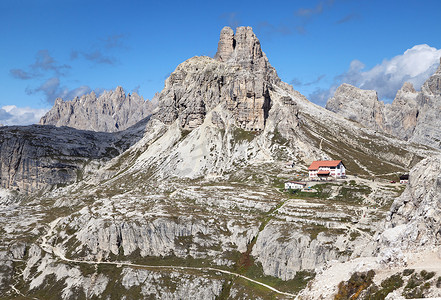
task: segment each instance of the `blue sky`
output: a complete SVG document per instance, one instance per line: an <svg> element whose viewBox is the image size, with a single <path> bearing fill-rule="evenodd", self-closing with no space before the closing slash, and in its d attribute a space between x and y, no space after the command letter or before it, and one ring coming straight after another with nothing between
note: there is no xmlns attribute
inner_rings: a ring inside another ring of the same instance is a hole
<svg viewBox="0 0 441 300"><path fill-rule="evenodd" d="M0 0L0 85L2 92L0 103L0 124L31 124L53 105L56 96L67 100L93 90L98 92L121 85L127 92L136 91L146 99L150 99L163 88L165 78L184 60L197 55L214 56L222 26L252 26L262 45L263 50L283 81L290 83L313 102L323 105L336 87L344 81L363 88L376 89L383 100L390 101L405 80L413 82L416 88L437 68L441 54L441 37L439 31L441 16L441 0L404 1L330 0L306 1L151 1L38 0Z"/></svg>

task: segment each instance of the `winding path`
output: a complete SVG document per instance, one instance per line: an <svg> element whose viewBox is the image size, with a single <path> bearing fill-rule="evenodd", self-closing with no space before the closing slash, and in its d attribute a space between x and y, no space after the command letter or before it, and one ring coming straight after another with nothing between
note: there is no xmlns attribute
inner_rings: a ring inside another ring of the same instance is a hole
<svg viewBox="0 0 441 300"><path fill-rule="evenodd" d="M268 285L255 280L245 276L237 273L215 268L209 267L198 267L176 266L170 265L166 266L146 265L136 264L125 262L112 262L92 261L78 260L66 258L62 252L59 248L54 247L48 243L48 239L52 234L56 226L61 218L59 218L50 223L50 228L46 234L42 238L42 242L39 246L46 252L52 254L64 261L73 263L82 264L99 265L97 264L108 265L115 265L118 267L124 266L140 268L148 268L182 270L212 271L235 276L259 285L279 294L295 298L297 295L290 293L281 291Z"/></svg>

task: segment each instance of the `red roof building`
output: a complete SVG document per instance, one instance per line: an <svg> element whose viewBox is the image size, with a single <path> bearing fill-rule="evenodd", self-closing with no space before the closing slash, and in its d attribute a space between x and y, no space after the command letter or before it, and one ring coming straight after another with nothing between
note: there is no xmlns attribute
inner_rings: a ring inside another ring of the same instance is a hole
<svg viewBox="0 0 441 300"><path fill-rule="evenodd" d="M337 178L346 178L345 166L341 160L333 160L331 161L315 161L308 167L309 173L309 177L311 180L322 179L327 179L328 177Z"/></svg>

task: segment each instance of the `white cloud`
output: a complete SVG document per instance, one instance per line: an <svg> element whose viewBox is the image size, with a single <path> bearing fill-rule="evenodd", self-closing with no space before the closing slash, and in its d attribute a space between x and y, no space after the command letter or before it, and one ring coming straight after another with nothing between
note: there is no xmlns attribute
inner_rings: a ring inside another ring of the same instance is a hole
<svg viewBox="0 0 441 300"><path fill-rule="evenodd" d="M39 109L28 107L18 107L14 105L7 105L0 108L0 123L5 126L18 125L27 125L34 124L38 123L40 119L50 108L44 109Z"/></svg>
<svg viewBox="0 0 441 300"><path fill-rule="evenodd" d="M364 89L371 89L377 91L380 99L393 99L397 91L402 87L403 83L407 81L412 83L416 89L420 89L422 85L436 70L439 64L441 55L441 49L437 49L424 44L420 45L416 45L410 49L406 50L403 54L396 56L389 60L386 59L381 63L368 70L364 70L365 66L363 63L357 60L352 61L348 71L341 76L341 83L348 83Z"/></svg>
<svg viewBox="0 0 441 300"><path fill-rule="evenodd" d="M53 104L56 98L60 97L66 100L70 100L78 96L81 96L87 93L90 93L91 91L90 87L86 86L81 86L77 88L71 90L64 86L61 86L60 81L58 77L53 77L46 81L36 89L27 88L26 91L27 94L33 94L41 92L41 93L45 94L46 100L48 103Z"/></svg>

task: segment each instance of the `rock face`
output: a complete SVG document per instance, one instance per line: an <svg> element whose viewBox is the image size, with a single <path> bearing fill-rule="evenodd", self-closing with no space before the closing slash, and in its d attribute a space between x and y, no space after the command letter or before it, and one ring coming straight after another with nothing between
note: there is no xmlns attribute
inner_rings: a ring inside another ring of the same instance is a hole
<svg viewBox="0 0 441 300"><path fill-rule="evenodd" d="M135 93L127 95L121 87L117 87L114 91L107 91L98 97L93 92L80 98L78 97L70 101L64 101L60 98L56 99L54 106L46 115L41 118L40 123L42 125L69 126L77 129L110 132L122 131L133 125L150 115L154 108L154 104L149 101L145 101L142 97Z"/></svg>
<svg viewBox="0 0 441 300"><path fill-rule="evenodd" d="M207 57L196 57L188 60L180 65L176 69L166 81L164 89L159 98L159 108L154 116L168 125L178 119L182 128L190 130L202 124L206 114L218 105L222 105L234 114L236 125L246 130L263 130L271 105L269 91L272 85L280 81L274 68L270 65L266 56L261 50L260 43L250 27L238 27L235 36L231 28L225 27L221 33L218 49L214 60Z"/></svg>
<svg viewBox="0 0 441 300"><path fill-rule="evenodd" d="M409 249L412 250L424 247L428 248L439 245L439 241L441 233L441 156L436 156L425 159L421 162L410 171L409 184L401 196L395 200L391 208L387 221L386 229L380 238L382 245L391 248Z"/></svg>
<svg viewBox="0 0 441 300"><path fill-rule="evenodd" d="M397 93L395 98L391 105L387 104L385 106L385 118L387 121L386 131L391 134L395 135L405 140L409 140L412 136L416 125L419 112L418 107L417 98L418 94L411 83L406 82L403 86Z"/></svg>
<svg viewBox="0 0 441 300"><path fill-rule="evenodd" d="M441 148L441 131L440 129L441 123L441 59L440 57L440 65L434 75L431 76L423 85L417 97L417 103L418 111L417 120L414 132L410 140L413 142L426 144L434 147Z"/></svg>
<svg viewBox="0 0 441 300"><path fill-rule="evenodd" d="M214 57L216 59L222 62L226 62L232 55L235 48L236 40L235 42L234 34L234 30L229 27L224 27L221 31L220 35L220 39L218 43L218 47L217 52Z"/></svg>
<svg viewBox="0 0 441 300"><path fill-rule="evenodd" d="M335 243L335 239L321 235L315 239L311 240L309 236L299 233L292 233L288 241L283 241L282 235L279 231L280 227L271 224L260 233L255 245L252 253L262 265L265 274L277 277L286 280L293 279L298 271L307 270L313 270L318 267L323 265L328 261L341 259L343 261L349 258L343 255L339 251L327 246Z"/></svg>
<svg viewBox="0 0 441 300"><path fill-rule="evenodd" d="M0 181L1 187L27 193L53 186L69 184L83 179L86 167L91 161L108 160L120 154L139 139L142 137L143 127L141 123L140 126L117 134L102 133L78 130L71 128L39 125L4 127L0 128Z"/></svg>
<svg viewBox="0 0 441 300"><path fill-rule="evenodd" d="M383 106L382 102L378 101L378 97L376 92L372 90L363 90L348 84L342 84L336 91L333 97L328 100L326 107L329 110L340 114L349 119L360 123L370 128L383 129L384 125Z"/></svg>
<svg viewBox="0 0 441 300"><path fill-rule="evenodd" d="M222 291L224 280L214 280L205 274L205 276L185 274L173 272L165 276L160 272L155 272L140 269L136 270L126 268L122 270L122 285L127 291L131 288L139 286L141 287L141 293L145 298L149 297L163 299L187 299L190 294L192 299L198 299L202 300L211 299L218 299L218 298Z"/></svg>
<svg viewBox="0 0 441 300"><path fill-rule="evenodd" d="M227 62L231 64L238 64L244 68L255 73L264 73L265 80L272 81L279 81L275 69L270 64L265 54L261 48L260 42L253 32L251 27L238 27L236 30L236 34L234 34L232 29L228 27L224 27L221 32L217 52L214 58L219 61L223 62Z"/></svg>
<svg viewBox="0 0 441 300"><path fill-rule="evenodd" d="M342 84L336 91L334 97L330 98L326 104L326 108L347 118L358 122L370 128L383 131L405 140L417 143L424 144L437 148L441 148L441 132L439 128L441 125L440 121L441 109L441 57L440 59L440 65L437 70L423 85L420 92L415 91L414 87L408 82L404 83L403 87L398 91L392 104L384 104L378 100L375 92L362 90L347 84Z"/></svg>
<svg viewBox="0 0 441 300"><path fill-rule="evenodd" d="M441 96L441 56L440 58L440 64L437 70L424 84L422 88L422 91L425 95L430 96Z"/></svg>

